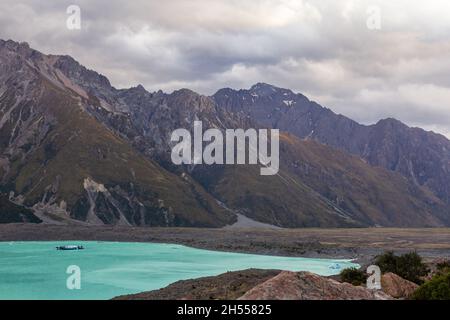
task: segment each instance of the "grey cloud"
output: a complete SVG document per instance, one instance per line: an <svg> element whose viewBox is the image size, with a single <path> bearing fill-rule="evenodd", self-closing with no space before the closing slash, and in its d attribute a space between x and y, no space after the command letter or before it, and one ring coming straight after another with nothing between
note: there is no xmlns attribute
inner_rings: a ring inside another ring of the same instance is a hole
<svg viewBox="0 0 450 320"><path fill-rule="evenodd" d="M205 94L211 94L221 87L247 88L256 82L268 82L301 92L336 111L366 123L376 122L380 118L393 116L410 124L441 131L447 135L450 130L450 95L446 94L450 87L450 22L447 18L450 12L450 3L445 0L435 0L424 5L420 0L339 0L251 0L247 1L227 0L174 0L162 2L157 0L115 1L97 0L61 1L3 0L0 5L0 37L29 42L31 46L48 53L71 55L83 64L108 76L116 87L127 87L141 83L150 90L162 89L169 91L185 86ZM79 32L65 29L66 7L74 3L81 7L83 28ZM381 9L382 29L377 31L366 28L367 8L376 4Z"/></svg>

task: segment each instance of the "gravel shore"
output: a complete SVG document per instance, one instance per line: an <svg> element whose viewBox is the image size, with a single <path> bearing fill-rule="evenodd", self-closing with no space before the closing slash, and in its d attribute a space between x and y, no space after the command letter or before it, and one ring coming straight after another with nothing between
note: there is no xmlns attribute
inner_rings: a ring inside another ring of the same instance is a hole
<svg viewBox="0 0 450 320"><path fill-rule="evenodd" d="M53 225L7 224L0 226L0 241L43 241L76 240L146 242L175 243L203 249L286 256L298 256L314 258L332 258L353 259L363 265L369 263L374 256L387 250L393 250L398 253L415 250L426 259L443 258L450 258L450 228L440 229L401 229L379 228L332 229L216 229L178 228L92 227L72 225L61 226Z"/></svg>

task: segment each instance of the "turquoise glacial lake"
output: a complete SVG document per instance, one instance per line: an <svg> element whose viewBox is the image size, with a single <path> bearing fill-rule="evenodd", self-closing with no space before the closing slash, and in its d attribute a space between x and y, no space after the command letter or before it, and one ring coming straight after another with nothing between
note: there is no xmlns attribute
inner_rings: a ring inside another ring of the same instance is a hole
<svg viewBox="0 0 450 320"><path fill-rule="evenodd" d="M342 268L357 266L349 260L316 259L289 257L281 257L202 250L174 244L108 242L73 241L71 242L0 242L0 299L92 299L99 300L112 298L116 296L158 289L180 280L216 275L226 272L252 268L289 270L294 271L309 271L322 275L330 275L339 273L339 269L329 268L334 264L338 264ZM68 266L79 266L81 289L67 289L67 279L72 275L67 273ZM85 246L85 250L69 251L57 251L56 246L72 244Z"/></svg>

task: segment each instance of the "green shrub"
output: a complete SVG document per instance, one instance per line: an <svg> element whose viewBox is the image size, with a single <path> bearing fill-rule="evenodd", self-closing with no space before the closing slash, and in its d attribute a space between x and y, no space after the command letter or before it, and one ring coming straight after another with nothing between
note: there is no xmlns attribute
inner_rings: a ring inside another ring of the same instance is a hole
<svg viewBox="0 0 450 320"><path fill-rule="evenodd" d="M396 274L405 279L413 282L419 284L423 283L422 277L426 276L428 274L428 270L426 266L423 262L421 257L415 252L411 252L404 254L400 256L396 256L391 250L381 255L376 258L375 264L378 265L383 273L391 272Z"/></svg>
<svg viewBox="0 0 450 320"><path fill-rule="evenodd" d="M346 282L356 286L358 286L366 283L367 278L367 274L364 272L354 267L353 268L349 268L343 269L340 273L340 278L342 282Z"/></svg>
<svg viewBox="0 0 450 320"><path fill-rule="evenodd" d="M413 294L412 299L419 300L450 300L450 273L445 274L439 274L435 276L429 281L421 285Z"/></svg>
<svg viewBox="0 0 450 320"><path fill-rule="evenodd" d="M377 256L374 264L378 266L381 270L383 273L390 272L396 273L397 269L397 263L398 257L394 255L393 251L388 251L383 254L378 256Z"/></svg>
<svg viewBox="0 0 450 320"><path fill-rule="evenodd" d="M450 273L450 261L448 260L440 262L436 265L438 273L441 274L443 274Z"/></svg>

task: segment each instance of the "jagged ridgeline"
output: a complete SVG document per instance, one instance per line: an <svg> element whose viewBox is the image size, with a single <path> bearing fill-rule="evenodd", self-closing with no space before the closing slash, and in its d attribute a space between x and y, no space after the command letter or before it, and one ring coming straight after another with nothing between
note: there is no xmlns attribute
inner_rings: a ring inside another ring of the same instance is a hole
<svg viewBox="0 0 450 320"><path fill-rule="evenodd" d="M235 220L234 215L220 207L212 196L193 180L171 173L152 160L139 153L127 140L98 121L85 110L100 101L75 85L55 67L58 57L42 55L23 44L7 42L1 44L1 98L0 102L1 118L2 187L5 192L12 193L14 201L32 209L38 217L47 222L80 221L89 224L105 224L167 226L205 226L216 227L231 223Z"/></svg>
<svg viewBox="0 0 450 320"><path fill-rule="evenodd" d="M167 94L160 91L150 93L141 86L120 90L113 87L105 77L85 68L69 56L46 55L13 41L0 41L0 169L2 201L0 222L29 222L164 226L220 227L235 223L242 214L256 221L283 227L410 226L435 226L450 225L448 186L449 141L442 136L407 127L391 119L369 127L363 126L319 106L301 95L265 84L258 84L247 90L222 89L212 97L203 96L186 89ZM261 176L259 166L246 165L228 166L209 165L174 166L170 160L172 130L191 127L195 120L201 120L205 128L278 128L282 130L280 141L280 172L274 176ZM15 214L13 219L5 214L9 205L22 208L32 215ZM427 153L427 159L420 160L417 152ZM433 167L436 160L442 167Z"/></svg>

